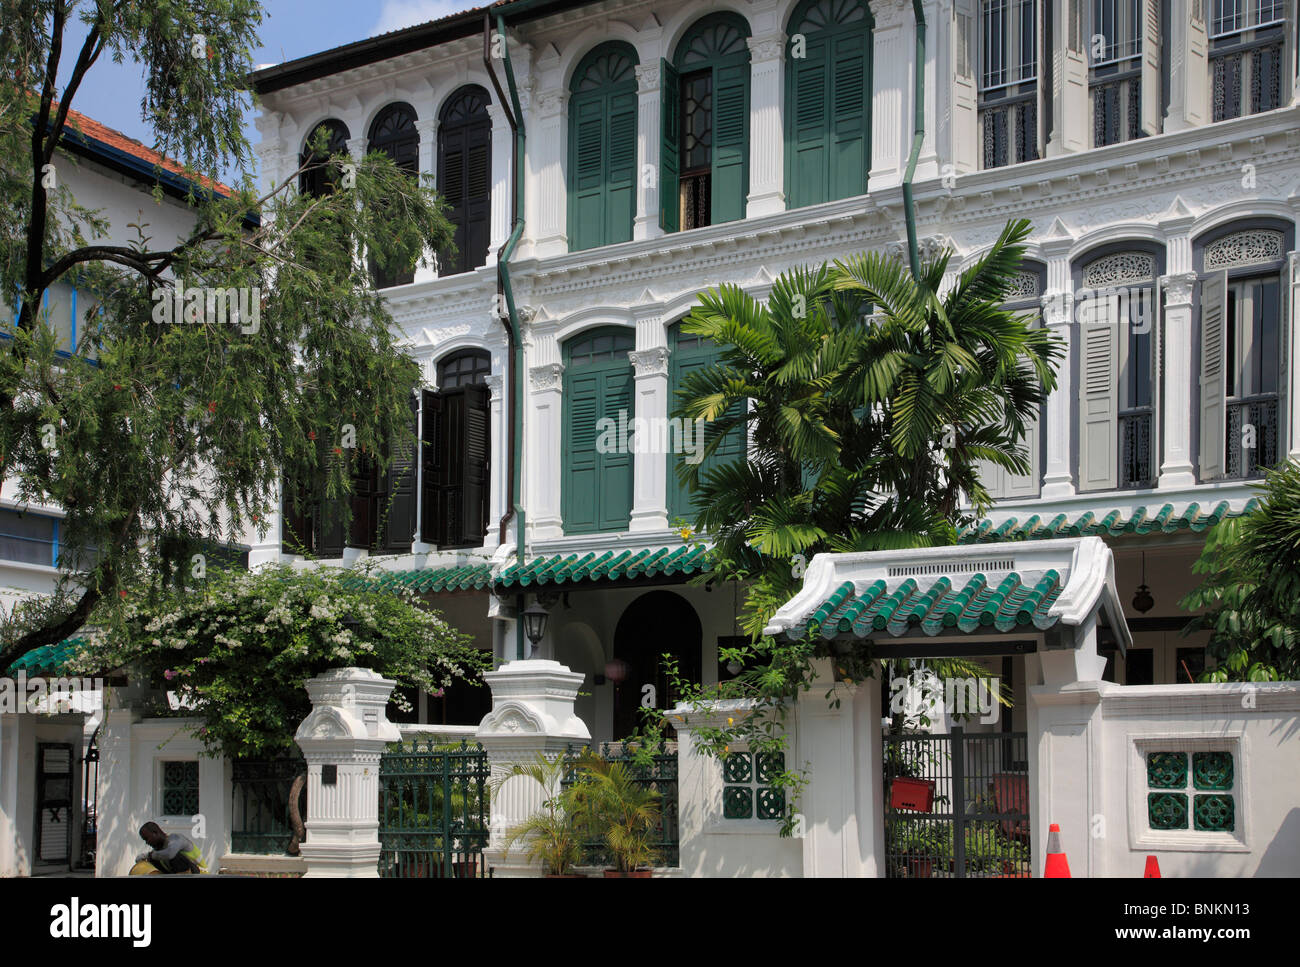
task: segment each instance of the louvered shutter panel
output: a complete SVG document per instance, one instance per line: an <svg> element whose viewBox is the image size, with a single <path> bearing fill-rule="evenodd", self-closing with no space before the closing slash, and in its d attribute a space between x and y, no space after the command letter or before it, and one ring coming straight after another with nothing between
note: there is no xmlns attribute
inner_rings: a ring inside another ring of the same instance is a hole
<svg viewBox="0 0 1300 967"><path fill-rule="evenodd" d="M604 99L599 97L575 97L570 109L572 118L570 164L570 251L582 250L603 244L606 124Z"/></svg>
<svg viewBox="0 0 1300 967"><path fill-rule="evenodd" d="M1095 308L1091 318L1085 318L1081 327L1082 351L1082 391L1080 399L1080 490L1112 489L1117 486L1118 344L1120 329L1118 322L1118 297L1101 297L1092 303Z"/></svg>
<svg viewBox="0 0 1300 967"><path fill-rule="evenodd" d="M464 543L465 522L464 517L465 415L466 389L462 387L442 392L442 421L438 443L438 501L440 526L438 534L439 546L455 546Z"/></svg>
<svg viewBox="0 0 1300 967"><path fill-rule="evenodd" d="M971 0L958 0L954 8L953 50L952 55L954 66L952 113L954 164L960 172L979 168L978 146L979 140L977 130L978 118L975 50L973 44L976 20Z"/></svg>
<svg viewBox="0 0 1300 967"><path fill-rule="evenodd" d="M344 497L326 498L322 492L316 524L316 553L322 557L337 557L341 555L344 547ZM323 469L323 478L327 480L330 474L343 457L335 453L332 448L326 448L322 463Z"/></svg>
<svg viewBox="0 0 1300 967"><path fill-rule="evenodd" d="M1143 0L1141 13L1144 22L1140 25L1142 50L1141 63L1140 98L1141 125L1144 132L1149 135L1156 135L1160 133L1162 118L1160 0Z"/></svg>
<svg viewBox="0 0 1300 967"><path fill-rule="evenodd" d="M748 161L749 155L749 92L750 64L746 62L716 69L714 73L712 170L711 175L711 223L716 224L744 218L749 184Z"/></svg>
<svg viewBox="0 0 1300 967"><path fill-rule="evenodd" d="M1016 498L1037 496L1041 477L1040 444L1040 411L1026 425L1026 431L1022 444L1028 451L1030 470L1026 475L1006 473L1004 479L1005 497Z"/></svg>
<svg viewBox="0 0 1300 967"><path fill-rule="evenodd" d="M574 533L594 530L597 524L598 454L596 448L598 437L597 425L601 415L601 376L595 372L566 377L564 409L563 446L566 469L562 498L564 525L567 532Z"/></svg>
<svg viewBox="0 0 1300 967"><path fill-rule="evenodd" d="M417 401L411 400L411 435L408 439L394 443L387 475L387 492L384 505L385 519L384 549L391 552L409 551L412 547L416 518L416 451Z"/></svg>
<svg viewBox="0 0 1300 967"><path fill-rule="evenodd" d="M467 133L466 194L464 238L464 272L485 265L490 244L491 218L491 122L487 120L469 126Z"/></svg>
<svg viewBox="0 0 1300 967"><path fill-rule="evenodd" d="M448 206L447 217L454 227L454 237L455 251L440 253L439 262L440 275L448 276L464 272L466 265L466 236L467 214L465 183L466 141L467 127L457 125L439 130L439 143L440 151L437 181L438 189Z"/></svg>
<svg viewBox="0 0 1300 967"><path fill-rule="evenodd" d="M486 386L475 384L464 387L463 426L462 484L461 489L462 510L460 516L462 527L459 544L481 547L487 527L487 514L490 418L489 411L489 393Z"/></svg>
<svg viewBox="0 0 1300 967"><path fill-rule="evenodd" d="M996 500L1009 496L1007 484L1008 476L1002 467L986 459L976 459L974 463L976 476L992 498ZM1003 415L1000 401L996 417L997 421L1001 421Z"/></svg>
<svg viewBox="0 0 1300 967"><path fill-rule="evenodd" d="M377 486L375 479L376 468L373 459L358 448L351 453L352 469L352 493L350 498L352 513L347 542L347 546L359 548L371 548L376 542L377 536L376 529L375 508Z"/></svg>
<svg viewBox="0 0 1300 967"><path fill-rule="evenodd" d="M633 453L617 451L623 448L615 448L614 452L598 454L598 527L600 531L626 530L629 523L633 496ZM601 415L621 426L623 418L619 414L624 414L629 425L633 418L633 398L634 378L630 371L625 373L607 372L603 377Z"/></svg>
<svg viewBox="0 0 1300 967"><path fill-rule="evenodd" d="M678 517L689 519L693 516L691 504L691 490L689 484L682 481L679 475L679 469L685 462L686 454L673 451L668 454L667 509L670 521ZM680 401L677 391L681 388L683 380L691 373L705 366L707 362L705 358L674 350L671 360L671 387L669 411L673 412ZM702 441L696 441L694 425L684 428L696 444L702 447ZM705 469L700 466L701 477Z"/></svg>
<svg viewBox="0 0 1300 967"><path fill-rule="evenodd" d="M1225 387L1226 291L1226 273L1202 281L1200 297L1201 326L1200 393L1200 447L1199 460L1200 482L1209 482L1222 476L1225 469L1225 435L1226 413Z"/></svg>
<svg viewBox="0 0 1300 967"><path fill-rule="evenodd" d="M829 197L827 180L829 128L830 124L827 44L825 40L808 40L805 58L787 62L791 83L787 98L787 116L790 132L787 145L788 175L786 190L791 209L825 201Z"/></svg>
<svg viewBox="0 0 1300 967"><path fill-rule="evenodd" d="M855 196L865 192L867 171L870 162L867 155L869 108L867 93L868 35L862 31L834 38L832 83L833 92L829 179L831 193L825 201Z"/></svg>
<svg viewBox="0 0 1300 967"><path fill-rule="evenodd" d="M1294 328L1300 311L1300 260L1288 259L1288 268L1282 272L1283 291L1280 296L1282 324L1279 339L1282 359L1279 369L1279 409L1278 454L1279 461L1289 458L1294 459L1300 442L1297 438L1300 428L1293 419L1292 374L1296 365Z"/></svg>
<svg viewBox="0 0 1300 967"><path fill-rule="evenodd" d="M680 90L678 72L662 57L660 63L661 90L661 121L659 199L661 228L666 232L675 232L680 229L679 208L679 174Z"/></svg>
<svg viewBox="0 0 1300 967"><path fill-rule="evenodd" d="M282 513L281 522L282 538L281 549L284 554L303 554L312 550L312 538L309 509L301 487L286 477L282 482Z"/></svg>
<svg viewBox="0 0 1300 967"><path fill-rule="evenodd" d="M633 91L611 96L609 100L609 142L606 155L608 163L607 175L606 228L602 244L612 244L631 240L636 207L637 161L637 92Z"/></svg>
<svg viewBox="0 0 1300 967"><path fill-rule="evenodd" d="M423 390L421 396L423 410L422 417L423 428L420 449L422 465L421 520L421 538L426 543L438 545L441 516L438 504L439 484L439 472L438 449L442 430L441 425L442 411L440 395L432 391Z"/></svg>

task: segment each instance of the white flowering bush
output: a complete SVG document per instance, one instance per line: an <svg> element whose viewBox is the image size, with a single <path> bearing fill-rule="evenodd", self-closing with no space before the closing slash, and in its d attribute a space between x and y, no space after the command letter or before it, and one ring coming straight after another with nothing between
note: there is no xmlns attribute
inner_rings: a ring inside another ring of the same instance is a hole
<svg viewBox="0 0 1300 967"><path fill-rule="evenodd" d="M415 593L404 589L377 591L369 589L363 572L326 567L301 572L280 564L254 572L209 570L205 582L189 590L153 592L145 602L125 602L71 663L78 672L90 674L123 667L179 695L191 715L204 720L196 732L209 754L233 757L270 757L292 750L294 731L311 709L303 682L332 667L365 666L397 681L398 685L436 692L461 679L481 682L481 672L490 666L492 657L419 603Z"/></svg>

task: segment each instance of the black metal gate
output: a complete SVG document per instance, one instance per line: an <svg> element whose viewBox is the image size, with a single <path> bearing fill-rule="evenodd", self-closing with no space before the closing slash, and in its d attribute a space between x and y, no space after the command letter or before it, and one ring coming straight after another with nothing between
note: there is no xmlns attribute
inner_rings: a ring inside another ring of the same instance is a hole
<svg viewBox="0 0 1300 967"><path fill-rule="evenodd" d="M886 876L892 878L965 877L1029 877L1031 866L1027 739L1026 732L967 733L957 726L948 734L887 735L883 736Z"/></svg>
<svg viewBox="0 0 1300 967"><path fill-rule="evenodd" d="M488 842L489 791L490 766L481 745L451 745L416 739L391 746L380 759L379 837L381 844L379 871L381 877L410 878L469 878L489 875L482 854Z"/></svg>
<svg viewBox="0 0 1300 967"><path fill-rule="evenodd" d="M68 743L39 743L37 749L38 766L37 789L37 826L36 859L42 863L70 863L72 857L73 797L74 773L72 744Z"/></svg>
<svg viewBox="0 0 1300 967"><path fill-rule="evenodd" d="M95 868L97 848L97 813L99 753L98 742L100 727L96 727L82 757L83 777L82 786L83 822L80 865L85 868Z"/></svg>
<svg viewBox="0 0 1300 967"><path fill-rule="evenodd" d="M233 760L232 767L231 851L237 854L283 854L290 850L293 839L293 825L290 814L290 797L296 780L307 773L306 761L300 757L283 757L269 760ZM297 797L300 818L306 819L306 789L303 783Z"/></svg>

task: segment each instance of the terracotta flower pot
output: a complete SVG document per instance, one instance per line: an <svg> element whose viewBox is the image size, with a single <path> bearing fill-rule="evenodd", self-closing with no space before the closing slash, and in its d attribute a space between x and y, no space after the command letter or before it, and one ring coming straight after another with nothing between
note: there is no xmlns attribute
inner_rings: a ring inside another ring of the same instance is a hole
<svg viewBox="0 0 1300 967"><path fill-rule="evenodd" d="M604 878L652 878L652 870L638 870L627 872L623 872L607 868L604 872Z"/></svg>

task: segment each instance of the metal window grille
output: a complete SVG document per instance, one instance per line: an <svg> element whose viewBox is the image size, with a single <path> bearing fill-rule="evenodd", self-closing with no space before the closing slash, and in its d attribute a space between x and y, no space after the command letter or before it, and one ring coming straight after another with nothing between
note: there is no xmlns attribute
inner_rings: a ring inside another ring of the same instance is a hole
<svg viewBox="0 0 1300 967"><path fill-rule="evenodd" d="M1091 64L1094 68L1135 58L1141 54L1142 0L1093 0L1089 48ZM1101 41L1100 45L1093 43L1098 37Z"/></svg>
<svg viewBox="0 0 1300 967"><path fill-rule="evenodd" d="M1278 399L1276 394L1259 394L1245 399L1227 402L1225 477L1251 478L1262 476L1264 469L1274 466L1278 459Z"/></svg>
<svg viewBox="0 0 1300 967"><path fill-rule="evenodd" d="M1035 0L986 0L981 9L981 93L1037 79L1037 16Z"/></svg>
<svg viewBox="0 0 1300 967"><path fill-rule="evenodd" d="M289 817L289 795L296 777L306 774L306 762L301 758L282 758L270 760L237 760L232 763L232 809L231 848L234 853L265 854L281 854L287 850L293 835ZM300 793L300 815L305 819L306 787Z"/></svg>
<svg viewBox="0 0 1300 967"><path fill-rule="evenodd" d="M194 760L186 761L163 761L162 766L162 802L163 814L167 816L191 816L198 815L200 811L198 762Z"/></svg>
<svg viewBox="0 0 1300 967"><path fill-rule="evenodd" d="M1280 23L1284 21L1284 0L1212 0L1212 15L1210 25L1210 39L1217 39L1248 30Z"/></svg>

